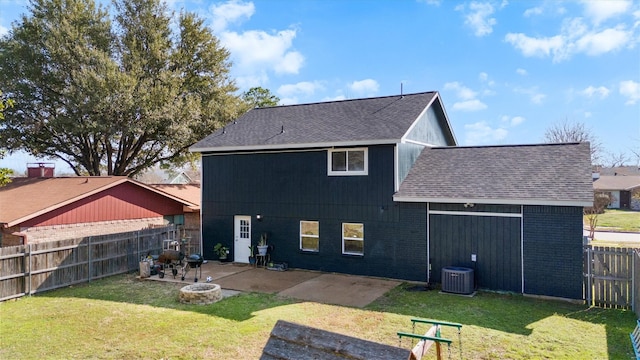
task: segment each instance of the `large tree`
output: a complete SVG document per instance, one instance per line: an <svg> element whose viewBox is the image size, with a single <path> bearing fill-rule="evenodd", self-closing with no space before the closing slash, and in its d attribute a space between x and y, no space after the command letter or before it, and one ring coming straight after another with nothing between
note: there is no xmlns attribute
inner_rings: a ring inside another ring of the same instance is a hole
<svg viewBox="0 0 640 360"><path fill-rule="evenodd" d="M14 101L10 99L4 97L2 92L0 89L0 121L4 119L4 110L10 107L13 107ZM11 182L10 176L13 174L13 170L6 168L0 168L0 186L3 186ZM5 156L5 150L0 148L0 160Z"/></svg>
<svg viewBox="0 0 640 360"><path fill-rule="evenodd" d="M183 164L191 157L188 147L235 117L243 108L243 101L233 93L237 90L229 75L229 53L196 14L183 12L176 16L159 0L114 0L114 17L92 0L31 0L29 10L0 42L0 83L17 104L13 109L7 109L5 119L0 121L0 141L9 150L24 150L38 157L58 158L69 164L76 174L133 176L157 164Z"/></svg>

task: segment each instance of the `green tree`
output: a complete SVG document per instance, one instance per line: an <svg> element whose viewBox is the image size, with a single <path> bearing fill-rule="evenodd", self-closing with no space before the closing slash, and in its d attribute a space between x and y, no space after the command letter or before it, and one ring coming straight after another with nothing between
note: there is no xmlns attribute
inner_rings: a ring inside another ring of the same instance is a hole
<svg viewBox="0 0 640 360"><path fill-rule="evenodd" d="M15 102L11 99L3 97L3 93L0 89L0 120L4 120L4 112L6 108L13 107L14 103ZM6 168L0 168L0 186L3 186L12 181L10 177L13 173L13 170ZM5 150L0 149L0 160L5 156Z"/></svg>
<svg viewBox="0 0 640 360"><path fill-rule="evenodd" d="M281 99L269 91L271 90L260 87L253 87L247 91L242 94L241 98L247 105L249 109L253 108L257 108L277 106L280 100Z"/></svg>
<svg viewBox="0 0 640 360"><path fill-rule="evenodd" d="M178 166L192 160L195 155L188 153L188 147L234 118L243 110L243 102L234 93L237 89L229 76L229 53L196 14L184 12L176 16L159 0L114 0L115 13L113 17L93 0L31 0L29 10L0 43L0 81L17 104L0 123L0 143L5 143L9 150L24 150L37 157L59 158L68 164L76 174L133 176L157 164Z"/></svg>

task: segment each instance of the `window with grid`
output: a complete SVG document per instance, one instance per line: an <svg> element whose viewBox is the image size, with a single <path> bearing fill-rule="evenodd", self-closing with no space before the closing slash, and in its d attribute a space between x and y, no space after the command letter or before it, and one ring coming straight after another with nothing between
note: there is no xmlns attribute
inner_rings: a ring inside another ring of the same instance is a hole
<svg viewBox="0 0 640 360"><path fill-rule="evenodd" d="M332 176L353 175L368 175L368 153L367 148L359 148L357 149L337 149L329 150L328 155L328 175Z"/></svg>
<svg viewBox="0 0 640 360"><path fill-rule="evenodd" d="M319 252L319 221L300 221L300 249L304 251Z"/></svg>
<svg viewBox="0 0 640 360"><path fill-rule="evenodd" d="M356 255L364 255L364 225L360 223L342 223L342 242L343 254Z"/></svg>

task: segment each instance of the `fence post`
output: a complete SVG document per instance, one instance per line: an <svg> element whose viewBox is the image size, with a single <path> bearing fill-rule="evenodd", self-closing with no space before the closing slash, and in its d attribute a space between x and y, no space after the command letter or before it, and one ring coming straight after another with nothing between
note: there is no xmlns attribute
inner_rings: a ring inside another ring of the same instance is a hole
<svg viewBox="0 0 640 360"><path fill-rule="evenodd" d="M640 286L640 249L635 249L632 251L631 260L631 307L640 320L640 308L638 308L638 303L640 300L637 296L640 295L640 291L637 286Z"/></svg>
<svg viewBox="0 0 640 360"><path fill-rule="evenodd" d="M140 261L142 260L141 255L141 250L140 245L141 247L140 240L140 233L139 229L136 233L137 253L136 251L136 254L137 260Z"/></svg>
<svg viewBox="0 0 640 360"><path fill-rule="evenodd" d="M87 269L88 273L87 274L88 278L87 282L91 282L92 264L91 253L92 253L91 249L92 245L92 238L90 235L88 238L87 254L88 264Z"/></svg>
<svg viewBox="0 0 640 360"><path fill-rule="evenodd" d="M587 296L588 306L592 306L593 305L592 292L592 278L591 274L592 266L592 248L591 246L587 246Z"/></svg>
<svg viewBox="0 0 640 360"><path fill-rule="evenodd" d="M31 253L31 243L28 243L26 247L25 246L25 251L27 251L26 255L27 259L27 263L28 267L27 269L28 273L27 279L28 285L28 292L27 292L31 297L32 287L32 280L31 271L32 264Z"/></svg>

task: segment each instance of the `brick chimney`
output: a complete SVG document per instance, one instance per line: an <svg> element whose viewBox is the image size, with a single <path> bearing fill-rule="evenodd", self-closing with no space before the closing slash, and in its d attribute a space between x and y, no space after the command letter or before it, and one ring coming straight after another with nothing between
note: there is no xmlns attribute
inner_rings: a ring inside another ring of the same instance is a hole
<svg viewBox="0 0 640 360"><path fill-rule="evenodd" d="M30 178L50 178L54 177L55 163L27 163L27 176Z"/></svg>

